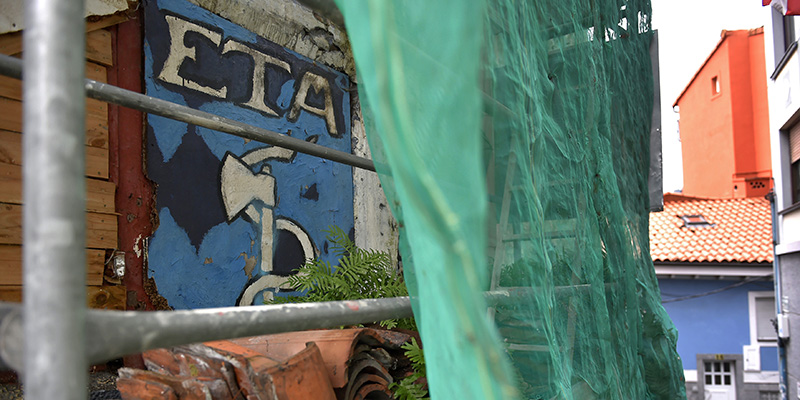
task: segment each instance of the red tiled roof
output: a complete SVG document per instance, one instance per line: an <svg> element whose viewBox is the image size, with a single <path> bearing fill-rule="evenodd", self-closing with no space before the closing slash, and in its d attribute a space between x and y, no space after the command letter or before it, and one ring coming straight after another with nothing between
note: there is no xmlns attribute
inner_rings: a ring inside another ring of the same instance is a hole
<svg viewBox="0 0 800 400"><path fill-rule="evenodd" d="M721 199L700 199L669 194L665 198L664 211L650 213L649 225L650 249L653 262L720 262L751 263L772 262L773 256L770 202L763 198ZM702 215L713 226L692 228L685 227L682 219L683 215Z"/></svg>

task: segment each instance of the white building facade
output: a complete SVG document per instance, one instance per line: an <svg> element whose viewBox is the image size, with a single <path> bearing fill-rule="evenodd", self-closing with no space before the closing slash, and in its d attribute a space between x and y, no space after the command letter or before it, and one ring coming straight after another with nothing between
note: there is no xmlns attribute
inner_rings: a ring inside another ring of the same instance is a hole
<svg viewBox="0 0 800 400"><path fill-rule="evenodd" d="M765 54L768 79L769 108L772 160L775 194L773 207L775 254L775 293L777 317L775 323L778 333L779 363L782 399L800 399L800 343L796 343L799 339L791 340L792 328L800 329L800 55L797 51L797 40L800 35L800 17L792 15L798 12L799 0L774 0L770 6L764 8L765 20Z"/></svg>

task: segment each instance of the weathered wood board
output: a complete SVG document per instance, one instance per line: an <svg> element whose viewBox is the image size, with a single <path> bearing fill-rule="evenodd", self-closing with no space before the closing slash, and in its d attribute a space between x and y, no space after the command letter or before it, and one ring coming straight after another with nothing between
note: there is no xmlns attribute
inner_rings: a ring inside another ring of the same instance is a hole
<svg viewBox="0 0 800 400"><path fill-rule="evenodd" d="M115 212L115 199L116 185L109 181L109 108L107 103L87 98L86 105L86 127L85 146L86 152L87 244L86 255L87 303L90 307L120 310L124 310L126 303L126 290L124 286L102 286L107 251L118 248L117 230L118 216ZM0 301L22 301L22 140L22 84L20 80L0 76ZM114 25L127 19L125 15L113 15L87 23L86 48L86 77L99 82L107 82L108 67L113 64L112 33L102 28ZM22 33L0 34L0 53L22 58Z"/></svg>
<svg viewBox="0 0 800 400"><path fill-rule="evenodd" d="M0 129L0 162L15 165L22 165L22 134L17 132L5 131ZM86 175L90 177L107 179L109 176L108 164L109 150L104 148L85 146L86 154Z"/></svg>
<svg viewBox="0 0 800 400"><path fill-rule="evenodd" d="M17 285L22 285L22 247L15 245L0 245L0 286ZM105 250L86 249L87 267L87 285L101 285L103 281L103 275L105 260Z"/></svg>
<svg viewBox="0 0 800 400"><path fill-rule="evenodd" d="M96 309L125 310L126 300L125 302L127 290L125 286L95 286L86 286L87 300L87 306ZM15 302L22 302L22 286L0 286L0 301Z"/></svg>
<svg viewBox="0 0 800 400"><path fill-rule="evenodd" d="M87 196L87 211L102 213L114 213L115 208L114 197L116 187L114 183L102 180L90 178L86 180ZM7 164L0 161L0 203L18 204L22 204L22 167L18 165ZM0 150L4 143L0 142Z"/></svg>
<svg viewBox="0 0 800 400"><path fill-rule="evenodd" d="M97 63L110 66L113 60L112 51L111 34L106 30L101 29L86 33L86 58ZM8 55L15 55L23 52L22 36L19 32L0 36L0 53Z"/></svg>
<svg viewBox="0 0 800 400"><path fill-rule="evenodd" d="M87 146L102 148L108 149L108 112L106 104L90 99L87 103L86 132L86 142ZM22 102L17 100L9 99L0 97L0 129L16 132L22 132Z"/></svg>
<svg viewBox="0 0 800 400"><path fill-rule="evenodd" d="M22 85L20 80L4 76L0 76L0 97L22 101ZM85 72L87 78L100 82L107 83L107 67L91 62L87 62Z"/></svg>
<svg viewBox="0 0 800 400"><path fill-rule="evenodd" d="M111 214L87 213L87 247L99 249L113 249L117 248L117 215ZM8 204L0 204L0 244L7 244L22 245L22 205Z"/></svg>

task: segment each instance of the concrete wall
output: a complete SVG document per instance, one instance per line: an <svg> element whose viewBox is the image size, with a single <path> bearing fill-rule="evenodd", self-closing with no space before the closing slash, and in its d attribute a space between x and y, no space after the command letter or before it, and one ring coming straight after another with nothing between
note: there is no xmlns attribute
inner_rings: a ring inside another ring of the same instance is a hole
<svg viewBox="0 0 800 400"><path fill-rule="evenodd" d="M792 337L789 340L785 341L786 357L788 376L787 387L789 395L788 399L796 399L800 398L800 343L798 343L800 336L800 311L800 267L800 251L779 256L781 268L781 294L783 311L788 317L788 323Z"/></svg>

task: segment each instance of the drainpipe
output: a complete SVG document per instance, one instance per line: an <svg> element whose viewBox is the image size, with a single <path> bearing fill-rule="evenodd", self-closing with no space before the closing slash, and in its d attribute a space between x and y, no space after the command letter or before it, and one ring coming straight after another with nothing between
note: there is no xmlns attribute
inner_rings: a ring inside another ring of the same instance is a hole
<svg viewBox="0 0 800 400"><path fill-rule="evenodd" d="M780 263L778 255L776 252L776 247L779 242L779 234L777 213L775 203L775 195L774 190L768 193L766 197L770 202L773 240L773 265L774 271L773 275L776 312L777 319L781 317L782 311L782 305ZM786 352L784 340L778 336L779 386L781 400L788 400L788 395L787 389L788 379L786 362Z"/></svg>

